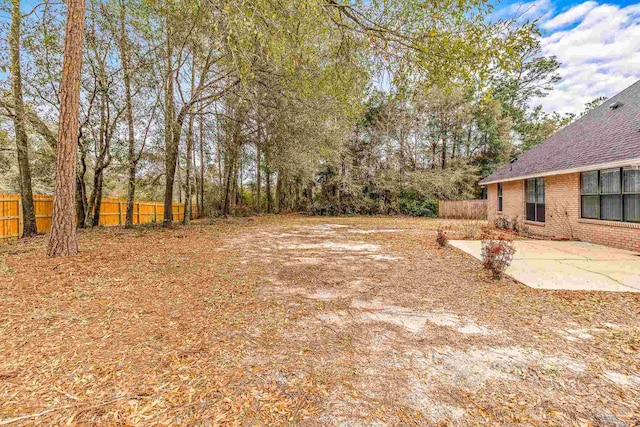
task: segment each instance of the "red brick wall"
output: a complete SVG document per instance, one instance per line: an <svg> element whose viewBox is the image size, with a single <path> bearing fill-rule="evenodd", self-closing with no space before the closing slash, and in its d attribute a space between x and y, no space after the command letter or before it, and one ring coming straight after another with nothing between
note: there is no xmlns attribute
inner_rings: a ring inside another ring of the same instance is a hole
<svg viewBox="0 0 640 427"><path fill-rule="evenodd" d="M546 223L540 224L525 221L525 225L531 233L552 238L568 238L632 250L640 252L640 224L590 220L580 218L580 173L550 176L545 178L545 185ZM491 223L499 214L512 218L518 217L522 221L525 217L524 180L503 183L503 213L497 212L497 184L488 185L488 218Z"/></svg>

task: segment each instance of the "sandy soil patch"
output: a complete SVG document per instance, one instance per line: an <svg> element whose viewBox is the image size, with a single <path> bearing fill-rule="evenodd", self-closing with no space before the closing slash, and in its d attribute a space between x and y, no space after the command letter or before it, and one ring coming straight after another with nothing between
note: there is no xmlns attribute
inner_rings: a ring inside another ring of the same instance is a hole
<svg viewBox="0 0 640 427"><path fill-rule="evenodd" d="M10 425L190 425L417 426L633 426L640 417L640 320L637 315L640 297L632 295L532 290L506 278L496 282L483 272L477 260L435 244L435 231L441 226L460 238L479 224L406 218L320 218L268 216L243 220L216 221L173 229L97 230L81 233L81 256L54 261L44 257L44 237L0 246L0 422Z"/></svg>

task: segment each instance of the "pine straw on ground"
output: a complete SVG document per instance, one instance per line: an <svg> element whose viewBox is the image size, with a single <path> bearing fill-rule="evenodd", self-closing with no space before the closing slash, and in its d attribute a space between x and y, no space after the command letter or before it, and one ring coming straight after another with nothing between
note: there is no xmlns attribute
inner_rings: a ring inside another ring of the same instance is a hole
<svg viewBox="0 0 640 427"><path fill-rule="evenodd" d="M151 227L128 230L111 228L81 232L79 257L46 259L44 237L0 245L0 425L461 425L634 426L640 416L640 295L532 290L508 278L495 282L472 258L453 249L439 249L435 242L437 227L445 226L451 236L461 237L474 227L459 222L395 218L309 218L296 216L266 217L211 222L167 230Z"/></svg>

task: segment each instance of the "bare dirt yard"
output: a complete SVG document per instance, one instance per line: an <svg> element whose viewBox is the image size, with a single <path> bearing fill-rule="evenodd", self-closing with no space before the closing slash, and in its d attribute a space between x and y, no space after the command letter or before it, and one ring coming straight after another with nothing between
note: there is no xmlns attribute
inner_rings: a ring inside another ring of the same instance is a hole
<svg viewBox="0 0 640 427"><path fill-rule="evenodd" d="M138 425L465 426L640 426L640 294L532 290L508 278L495 282L481 268L480 262L452 248L438 249L435 240L439 220L387 218L310 218L298 216L267 217L220 221L176 228L102 229L81 233L79 257L47 260L44 237L0 245L0 425ZM470 226L448 221L452 238L462 238Z"/></svg>

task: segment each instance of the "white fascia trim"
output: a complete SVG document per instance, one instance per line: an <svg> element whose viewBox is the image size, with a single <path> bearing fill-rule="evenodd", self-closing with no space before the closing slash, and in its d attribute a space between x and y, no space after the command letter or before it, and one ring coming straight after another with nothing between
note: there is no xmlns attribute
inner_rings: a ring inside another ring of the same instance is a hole
<svg viewBox="0 0 640 427"><path fill-rule="evenodd" d="M573 173L584 172L595 170L629 166L640 166L640 158L636 158L634 159L629 159L622 161L618 161L606 163L590 165L586 166L569 169L552 171L534 174L520 176L504 179L493 180L479 185L484 186L501 182L505 182L522 180L534 178Z"/></svg>

